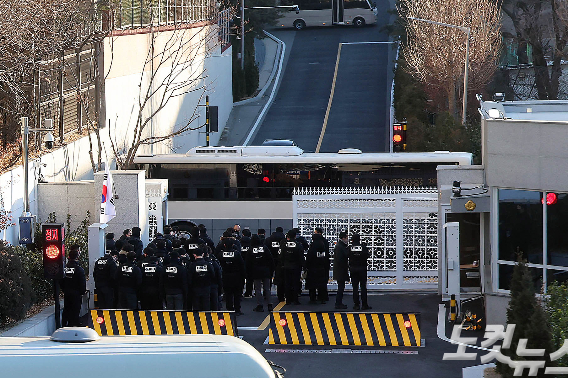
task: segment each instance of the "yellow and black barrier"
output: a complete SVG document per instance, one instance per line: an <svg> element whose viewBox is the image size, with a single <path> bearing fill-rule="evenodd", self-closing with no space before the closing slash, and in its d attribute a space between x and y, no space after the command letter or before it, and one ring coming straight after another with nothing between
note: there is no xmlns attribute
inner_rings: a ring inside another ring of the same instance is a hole
<svg viewBox="0 0 568 378"><path fill-rule="evenodd" d="M270 314L269 344L288 345L346 345L369 346L421 346L420 319L420 313L405 313L333 312L274 312Z"/></svg>
<svg viewBox="0 0 568 378"><path fill-rule="evenodd" d="M101 336L124 335L160 335L183 334L208 334L238 336L235 312L193 312L171 311L143 311L121 310L91 310L90 326Z"/></svg>

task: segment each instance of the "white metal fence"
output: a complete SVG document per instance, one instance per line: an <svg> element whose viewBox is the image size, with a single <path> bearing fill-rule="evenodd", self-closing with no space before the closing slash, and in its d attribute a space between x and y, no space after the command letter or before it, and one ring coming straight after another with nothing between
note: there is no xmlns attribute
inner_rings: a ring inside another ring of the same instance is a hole
<svg viewBox="0 0 568 378"><path fill-rule="evenodd" d="M350 236L354 233L360 233L362 241L368 245L372 257L368 260L369 284L387 288L437 288L438 276L438 247L437 192L436 188L411 187L388 187L386 188L298 188L293 195L294 217L294 226L299 228L301 234L310 241L315 227L321 227L324 231L324 235L330 242L331 253L340 231L347 231Z"/></svg>

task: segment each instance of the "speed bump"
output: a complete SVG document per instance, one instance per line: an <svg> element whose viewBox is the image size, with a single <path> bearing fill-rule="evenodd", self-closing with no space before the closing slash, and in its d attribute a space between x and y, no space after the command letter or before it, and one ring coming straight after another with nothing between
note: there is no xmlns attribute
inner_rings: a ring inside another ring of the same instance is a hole
<svg viewBox="0 0 568 378"><path fill-rule="evenodd" d="M270 316L270 323L268 344L289 345L345 345L368 346L421 346L420 319L420 313L394 313L344 312L272 312Z"/></svg>
<svg viewBox="0 0 568 378"><path fill-rule="evenodd" d="M160 335L183 334L208 334L238 336L235 312L193 312L171 311L143 311L121 310L91 310L90 326L101 336L124 335Z"/></svg>

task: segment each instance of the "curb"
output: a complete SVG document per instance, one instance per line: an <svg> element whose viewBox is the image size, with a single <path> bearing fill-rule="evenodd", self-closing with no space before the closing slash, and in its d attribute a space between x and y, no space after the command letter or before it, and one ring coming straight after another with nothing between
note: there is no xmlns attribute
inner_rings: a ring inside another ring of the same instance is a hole
<svg viewBox="0 0 568 378"><path fill-rule="evenodd" d="M263 87L258 93L257 95L251 98L237 102L233 103L233 107L238 106L245 105L252 102L256 101L262 97L272 82L276 73L279 63L278 65L283 49L283 42L271 34L265 31L265 35L274 41L278 44L276 55L271 73L267 81Z"/></svg>
<svg viewBox="0 0 568 378"><path fill-rule="evenodd" d="M278 59L275 59L275 63L274 68L278 67L277 72L273 69L273 74L276 74L276 77L272 80L274 81L271 93L267 101L259 115L257 117L255 122L249 132L245 140L242 144L243 146L247 146L256 132L259 125L263 120L267 111L271 106L273 101L279 84L280 78L282 72L285 55L286 46L284 42L280 40L271 34L265 31L265 34L279 43L280 50L279 54ZM267 82L270 83L270 80Z"/></svg>

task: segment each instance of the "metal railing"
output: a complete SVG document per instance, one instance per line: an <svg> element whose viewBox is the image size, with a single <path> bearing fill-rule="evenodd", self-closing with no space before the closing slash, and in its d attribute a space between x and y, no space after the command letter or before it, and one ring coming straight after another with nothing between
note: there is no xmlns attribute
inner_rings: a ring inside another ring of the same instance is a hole
<svg viewBox="0 0 568 378"><path fill-rule="evenodd" d="M192 23L215 20L218 14L217 5L215 1L211 0L112 0L107 17L112 24L107 27L114 29L129 29L160 25L169 25L185 23Z"/></svg>

